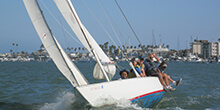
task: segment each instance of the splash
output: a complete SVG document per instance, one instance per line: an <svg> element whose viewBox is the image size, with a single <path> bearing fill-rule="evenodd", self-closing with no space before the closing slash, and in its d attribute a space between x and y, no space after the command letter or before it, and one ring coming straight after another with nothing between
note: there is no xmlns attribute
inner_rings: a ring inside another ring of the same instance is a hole
<svg viewBox="0 0 220 110"><path fill-rule="evenodd" d="M125 99L120 99L119 101L118 99L116 106L122 108L131 109L142 110L143 108L140 107L136 104L130 102L132 101ZM144 109L148 109L149 108L144 108Z"/></svg>
<svg viewBox="0 0 220 110"><path fill-rule="evenodd" d="M39 109L41 110L69 110L71 109L71 105L76 101L76 98L74 94L70 92L63 92L61 96L57 98L55 103L48 103L44 104L44 106Z"/></svg>

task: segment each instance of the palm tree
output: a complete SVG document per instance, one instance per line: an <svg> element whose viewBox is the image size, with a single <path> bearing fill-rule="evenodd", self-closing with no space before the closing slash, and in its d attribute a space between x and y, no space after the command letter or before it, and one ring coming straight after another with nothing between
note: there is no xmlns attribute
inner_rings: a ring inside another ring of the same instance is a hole
<svg viewBox="0 0 220 110"><path fill-rule="evenodd" d="M82 48L83 52L85 52L85 48L84 47Z"/></svg>
<svg viewBox="0 0 220 110"><path fill-rule="evenodd" d="M43 43L40 47L40 48L44 48L44 47Z"/></svg>
<svg viewBox="0 0 220 110"><path fill-rule="evenodd" d="M115 54L116 50L116 46L113 46L114 52Z"/></svg>
<svg viewBox="0 0 220 110"><path fill-rule="evenodd" d="M141 45L141 44L139 44L138 46L140 49Z"/></svg>
<svg viewBox="0 0 220 110"><path fill-rule="evenodd" d="M102 50L104 50L104 45L100 44L99 45Z"/></svg>
<svg viewBox="0 0 220 110"><path fill-rule="evenodd" d="M16 48L15 53L17 50L18 44L16 44Z"/></svg>
<svg viewBox="0 0 220 110"><path fill-rule="evenodd" d="M112 54L112 48L113 50L112 44L109 48L109 53Z"/></svg>
<svg viewBox="0 0 220 110"><path fill-rule="evenodd" d="M67 49L70 54L70 52L71 50L68 46Z"/></svg>
<svg viewBox="0 0 220 110"><path fill-rule="evenodd" d="M125 49L125 47L126 46L122 45L123 49Z"/></svg>
<svg viewBox="0 0 220 110"><path fill-rule="evenodd" d="M108 46L109 42L105 42L107 43L104 43L105 50L108 51Z"/></svg>

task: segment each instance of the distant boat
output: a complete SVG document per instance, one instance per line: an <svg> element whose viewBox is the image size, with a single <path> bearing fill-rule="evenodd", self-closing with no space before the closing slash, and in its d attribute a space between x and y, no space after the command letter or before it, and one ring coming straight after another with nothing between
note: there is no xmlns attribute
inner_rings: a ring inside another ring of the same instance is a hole
<svg viewBox="0 0 220 110"><path fill-rule="evenodd" d="M87 58L83 57L83 58L73 61L78 63L79 62L90 63L94 62L93 58Z"/></svg>
<svg viewBox="0 0 220 110"><path fill-rule="evenodd" d="M220 62L220 56L218 56L217 58L216 56L216 61L219 62Z"/></svg>
<svg viewBox="0 0 220 110"><path fill-rule="evenodd" d="M106 79L106 82L91 84L87 81L85 77L71 60L62 48L50 30L48 25L46 21L38 4L37 0L23 0L23 1L28 12L32 22L41 40L47 51L57 67L61 72L69 81L73 85L75 94L80 96L93 107L99 107L104 105L115 104L118 100L123 99L129 100L133 103L137 103L141 107L152 107L157 104L158 104L162 97L164 93L163 87L157 77L140 77L128 79L120 80L116 80L112 81L112 78L116 72L116 68L114 62L112 62L102 50L87 30L81 22L70 0L54 0L57 6L67 22L73 31L81 42L90 53L92 53L96 60L96 64L94 69L93 76L97 79Z"/></svg>

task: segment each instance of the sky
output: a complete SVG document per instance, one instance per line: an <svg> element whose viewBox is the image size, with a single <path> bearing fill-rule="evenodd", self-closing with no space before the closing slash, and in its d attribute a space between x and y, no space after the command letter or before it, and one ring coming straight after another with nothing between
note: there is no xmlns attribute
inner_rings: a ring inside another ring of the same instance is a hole
<svg viewBox="0 0 220 110"><path fill-rule="evenodd" d="M150 45L154 44L153 35L153 30L157 45L162 44L169 45L170 49L186 49L188 44L195 39L212 41L217 42L220 37L220 0L147 0L117 0L119 4L140 40L143 45ZM116 4L113 0L71 0L76 10L81 21L96 41L100 44L107 42L111 45L115 45L100 26L96 19L101 23L111 36L117 46L121 46L120 42L126 46L137 46L139 43L129 27L129 26ZM42 44L39 38L29 17L22 0L0 0L0 53L10 52L10 50L17 52L26 51L30 53L39 49ZM53 0L38 0L41 8L52 32L63 48L70 47L81 47L83 46L72 38L78 39L71 30L60 13ZM111 27L112 25L120 40L118 40ZM58 21L67 31L67 32L56 22ZM18 46L13 46L12 43L18 44ZM101 6L100 2L105 9L105 12ZM95 18L89 10L97 17ZM111 22L111 25L108 20L108 18ZM86 7L85 2L89 8ZM105 13L109 16L107 18Z"/></svg>

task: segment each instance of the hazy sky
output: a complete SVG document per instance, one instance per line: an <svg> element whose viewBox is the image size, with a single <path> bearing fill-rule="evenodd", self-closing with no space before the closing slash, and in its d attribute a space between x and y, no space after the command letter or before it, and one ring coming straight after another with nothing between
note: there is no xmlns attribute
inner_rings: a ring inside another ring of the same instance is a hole
<svg viewBox="0 0 220 110"><path fill-rule="evenodd" d="M220 36L220 0L117 0L134 29L142 44L147 45L151 45L153 42L152 30L154 30L155 40L156 38L156 44L160 44L170 45L170 49L186 49L187 41L189 42L193 39L197 38L202 40L217 41ZM12 49L21 52L22 50L30 52L38 50L42 44L34 28L25 8L22 0L0 0L0 53L8 52ZM74 34L68 26L52 0L38 0L41 7L45 15L47 21L53 33L64 48L68 47L78 47L83 45L78 43L65 32L47 10L43 4L44 2L47 7L53 14L58 21L71 33L74 38L76 38ZM101 2L106 10L113 26L117 33L123 45L129 45L129 38L130 40L130 45L136 46L139 44L137 40L123 17L114 0L102 0ZM82 22L94 38L99 44L103 44L108 41L111 45L113 43L92 15L82 0L71 0ZM102 9L98 0L85 0L86 3L117 44L119 47L120 44L111 28L111 26L108 21L103 10ZM18 47L13 46L12 43L18 44ZM178 44L178 37L179 39L179 47Z"/></svg>

